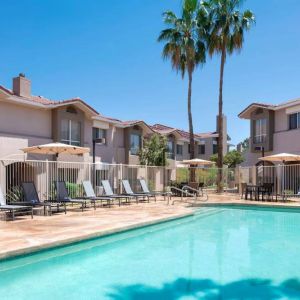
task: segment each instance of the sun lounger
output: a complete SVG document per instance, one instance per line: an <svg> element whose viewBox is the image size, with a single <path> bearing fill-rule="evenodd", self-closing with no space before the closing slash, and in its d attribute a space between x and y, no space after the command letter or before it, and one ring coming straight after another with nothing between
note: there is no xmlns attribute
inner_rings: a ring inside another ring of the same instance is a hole
<svg viewBox="0 0 300 300"><path fill-rule="evenodd" d="M139 179L140 184L143 192L144 193L155 198L155 202L156 200L156 196L163 196L165 201L166 197L169 197L171 193L169 192L152 191L150 191L145 180L143 179Z"/></svg>
<svg viewBox="0 0 300 300"><path fill-rule="evenodd" d="M0 210L8 212L12 214L12 220L15 220L15 213L18 212L23 212L21 213L28 211L26 212L31 213L31 218L33 218L33 207L26 206L20 205L14 205L6 204L6 202L3 192L2 194L1 186L0 188Z"/></svg>
<svg viewBox="0 0 300 300"><path fill-rule="evenodd" d="M69 196L69 194L68 190L64 181L55 181L55 185L57 196L55 200L51 200L51 202L55 203L59 202L57 203L69 204L67 203L76 204L81 204L81 208L82 212L87 206L86 205L88 201L83 199L74 199Z"/></svg>
<svg viewBox="0 0 300 300"><path fill-rule="evenodd" d="M66 213L66 206L65 204L55 203L57 204L52 203L47 200L42 202L39 198L34 182L22 182L21 184L25 200L17 204L35 207L43 207L44 209L44 215L46 215L46 209L48 209L50 215L52 215L52 207L58 208L57 209L58 213L59 211L59 207L63 205L65 213Z"/></svg>
<svg viewBox="0 0 300 300"><path fill-rule="evenodd" d="M141 199L144 201L147 200L149 203L150 201L150 195L145 193L135 193L133 192L129 182L128 180L122 180L122 182L125 192L125 194L130 196L135 197L137 202Z"/></svg>
<svg viewBox="0 0 300 300"><path fill-rule="evenodd" d="M110 207L113 200L113 199L106 196L96 196L95 192L94 191L93 187L90 181L83 181L83 186L86 197L88 199L94 203L94 207L96 210L96 203L97 201L101 201L101 203L104 201L106 201L108 206Z"/></svg>
<svg viewBox="0 0 300 300"><path fill-rule="evenodd" d="M134 197L127 195L122 195L114 194L114 193L108 180L101 180L105 195L104 196L114 199L119 201L119 207L121 204L121 200L124 199L125 199L126 203L129 203L127 202L131 200L129 199L133 199Z"/></svg>

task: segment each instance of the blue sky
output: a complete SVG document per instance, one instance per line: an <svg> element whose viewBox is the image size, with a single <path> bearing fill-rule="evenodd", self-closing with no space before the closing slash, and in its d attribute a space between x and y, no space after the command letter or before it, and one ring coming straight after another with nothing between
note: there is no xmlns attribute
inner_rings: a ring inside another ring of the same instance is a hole
<svg viewBox="0 0 300 300"><path fill-rule="evenodd" d="M0 37L1 41L0 84L11 88L11 78L23 71L32 81L33 93L54 99L65 99L78 96L85 100L103 114L125 120L142 119L149 123L162 123L184 129L188 129L186 101L187 82L171 70L170 64L161 59L162 44L155 42L163 24L161 14L164 10L170 9L180 12L180 0L62 0L17 0L13 1L1 0ZM300 0L247 0L244 6L253 10L257 18L256 26L246 35L244 48L241 54L230 57L226 63L224 86L224 110L228 118L228 130L233 142L237 143L249 135L249 125L247 121L238 119L237 114L250 103L254 101L277 103L299 97L300 65L300 29L299 22ZM193 111L195 132L215 131L215 117L217 113L219 68L219 57L207 60L207 64L195 73L193 91Z"/></svg>

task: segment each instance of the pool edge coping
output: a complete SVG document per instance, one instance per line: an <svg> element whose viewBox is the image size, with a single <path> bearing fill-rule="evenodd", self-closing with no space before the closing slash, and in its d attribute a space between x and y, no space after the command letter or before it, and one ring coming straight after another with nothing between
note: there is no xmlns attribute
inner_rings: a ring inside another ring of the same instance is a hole
<svg viewBox="0 0 300 300"><path fill-rule="evenodd" d="M8 251L0 254L0 263L8 259L16 258L24 255L38 253L36 252L53 249L59 247L67 246L76 243L86 241L92 239L104 237L124 232L149 226L167 222L177 220L188 217L194 216L196 210L191 210L193 211L178 214L178 215L161 218L155 220L151 220L137 223L125 226L118 227L113 229L108 229L101 231L97 231L92 233L84 234L78 236L56 241L45 243L41 245L35 245Z"/></svg>
<svg viewBox="0 0 300 300"><path fill-rule="evenodd" d="M291 204L291 205L280 204L276 204L270 203L271 204L261 203L247 203L225 202L212 202L210 203L203 203L196 205L192 206L195 208L205 207L224 206L222 207L230 206L234 206L251 207L255 208L256 207L266 208L285 209L296 209L300 210L300 206Z"/></svg>

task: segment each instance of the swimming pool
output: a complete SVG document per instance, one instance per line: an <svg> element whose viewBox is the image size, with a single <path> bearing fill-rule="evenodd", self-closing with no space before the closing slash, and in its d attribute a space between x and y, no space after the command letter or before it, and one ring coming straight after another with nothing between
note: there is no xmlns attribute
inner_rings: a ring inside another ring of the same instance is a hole
<svg viewBox="0 0 300 300"><path fill-rule="evenodd" d="M106 237L83 242L65 247L59 248L0 262L0 299L118 299L290 299L300 299L300 211L294 211L274 209L251 209L227 207L203 208L194 216Z"/></svg>

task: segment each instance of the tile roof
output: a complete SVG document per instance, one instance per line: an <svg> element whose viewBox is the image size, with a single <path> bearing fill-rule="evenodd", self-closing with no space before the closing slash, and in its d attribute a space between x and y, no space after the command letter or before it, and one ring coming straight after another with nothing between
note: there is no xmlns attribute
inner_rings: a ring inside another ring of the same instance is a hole
<svg viewBox="0 0 300 300"><path fill-rule="evenodd" d="M78 97L64 100L53 100L46 98L42 96L38 96L32 95L29 97L25 97L19 96L13 93L13 91L4 87L0 85L0 89L7 93L11 95L19 98L23 100L44 105L55 105L66 104L75 102L79 102L81 103L97 114L98 114L98 112L84 101Z"/></svg>
<svg viewBox="0 0 300 300"><path fill-rule="evenodd" d="M171 127L161 124L153 124L155 125L151 126L154 131L164 134L169 134L176 131L182 138L189 139L190 137L190 136L189 132L184 130ZM214 132L208 132L206 133L194 133L194 137L199 138L207 138L218 133Z"/></svg>
<svg viewBox="0 0 300 300"><path fill-rule="evenodd" d="M75 102L79 102L91 110L100 117L108 121L112 121L113 122L118 123L122 126L133 126L137 124L142 123L146 125L151 130L163 134L170 134L173 132L177 132L182 138L189 139L189 132L161 124L154 124L153 126L149 125L142 120L133 120L123 121L119 119L104 116L100 114L93 108L80 98L75 98L63 100L54 100L46 98L42 96L36 96L32 95L29 97L25 97L19 96L14 94L12 90L8 89L1 85L0 84L0 89L9 94L23 100L35 103L41 104L46 106L51 105L55 106L56 105L61 105ZM195 132L194 137L199 138L209 137L210 133L206 133L196 134Z"/></svg>
<svg viewBox="0 0 300 300"><path fill-rule="evenodd" d="M300 98L296 98L298 99L295 99L287 101L277 104L273 104L257 102L254 102L249 105L241 112L240 112L238 116L241 116L251 108L254 107L260 107L267 108L272 110L276 110L282 108L282 107L291 106L296 104L300 104Z"/></svg>

